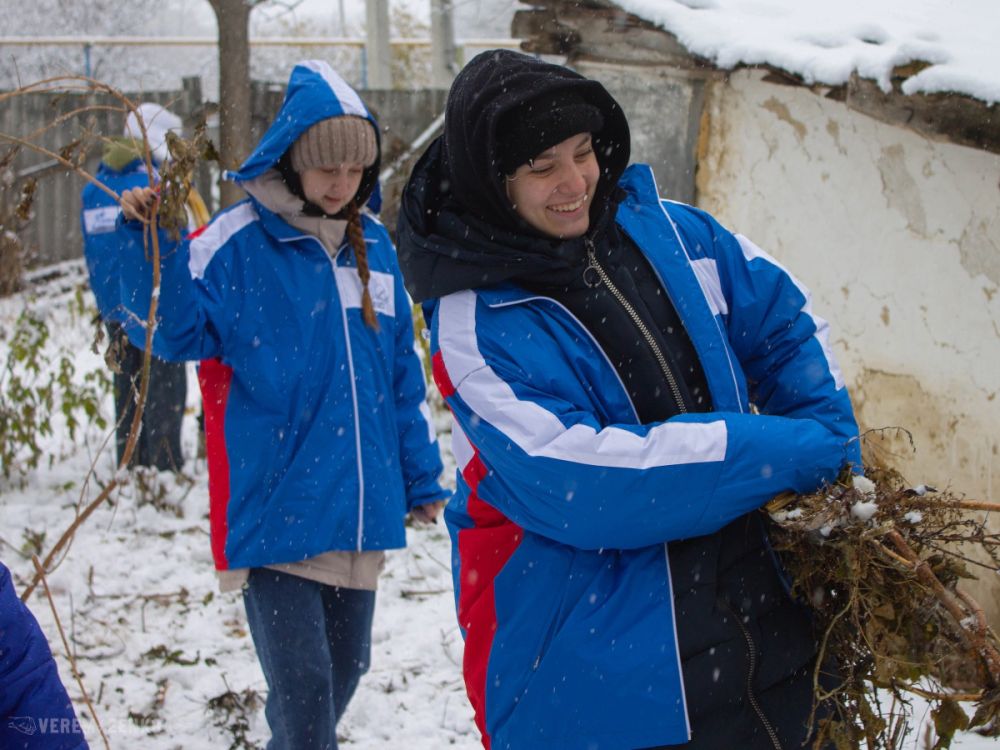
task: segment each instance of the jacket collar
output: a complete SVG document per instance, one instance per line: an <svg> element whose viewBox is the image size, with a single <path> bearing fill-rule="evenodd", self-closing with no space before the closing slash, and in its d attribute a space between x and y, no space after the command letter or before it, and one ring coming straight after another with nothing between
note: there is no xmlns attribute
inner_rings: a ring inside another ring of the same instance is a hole
<svg viewBox="0 0 1000 750"><path fill-rule="evenodd" d="M646 164L637 163L627 167L618 185L626 192L626 199L622 202L628 205L654 205L659 203L660 198L652 168Z"/></svg>
<svg viewBox="0 0 1000 750"><path fill-rule="evenodd" d="M128 175L136 173L143 174L147 173L146 165L144 160L138 157L119 167L114 166L102 161L99 166L100 171L117 176ZM155 161L153 162L154 174L158 176L157 165Z"/></svg>
<svg viewBox="0 0 1000 750"><path fill-rule="evenodd" d="M292 226L277 213L268 208L256 198L250 195L249 199L260 218L260 222L264 230L278 241L282 243L286 243L304 239L316 239L315 237Z"/></svg>
<svg viewBox="0 0 1000 750"><path fill-rule="evenodd" d="M474 290L480 298L488 307L502 307L507 305L520 303L532 299L544 296L526 290L508 282Z"/></svg>
<svg viewBox="0 0 1000 750"><path fill-rule="evenodd" d="M278 218L300 236L308 235L320 239L329 255L334 256L343 242L347 221L323 216L314 216L303 214L304 202L289 190L277 170L269 170L257 177L243 183L243 187L260 208L265 209ZM266 229L282 241L287 241L275 233L280 230L277 224L272 223L267 224Z"/></svg>

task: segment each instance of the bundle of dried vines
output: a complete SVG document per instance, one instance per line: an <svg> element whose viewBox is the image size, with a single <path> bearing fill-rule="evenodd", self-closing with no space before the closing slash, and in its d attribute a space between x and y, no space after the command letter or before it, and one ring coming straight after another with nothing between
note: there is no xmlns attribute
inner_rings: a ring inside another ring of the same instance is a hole
<svg viewBox="0 0 1000 750"><path fill-rule="evenodd" d="M987 575L1000 571L1000 535L988 530L974 512L1000 510L1000 505L970 501L923 486L908 488L900 475L890 470L872 469L867 478L844 475L838 483L813 495L778 497L766 507L773 521L772 539L792 577L795 592L810 603L816 615L825 665L836 664L841 679L838 689L824 693L817 676L817 747L899 749L907 732L913 695L930 702L937 737L934 748L946 748L958 730L972 729L991 736L1000 736L1000 641L988 625L978 604L958 587L959 580L971 577L970 566L979 566ZM970 717L963 704L973 709Z"/></svg>

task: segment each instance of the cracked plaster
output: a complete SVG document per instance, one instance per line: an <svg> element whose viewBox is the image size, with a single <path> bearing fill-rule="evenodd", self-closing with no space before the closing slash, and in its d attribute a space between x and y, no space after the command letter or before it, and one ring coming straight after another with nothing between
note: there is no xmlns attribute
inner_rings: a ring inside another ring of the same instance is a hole
<svg viewBox="0 0 1000 750"><path fill-rule="evenodd" d="M893 462L915 481L948 486L971 497L993 499L993 467L1000 438L1000 296L1000 156L928 139L905 129L874 120L804 89L764 83L759 72L741 71L709 89L710 134L705 140L698 176L699 203L729 227L744 234L788 266L813 293L815 311L831 322L831 340L865 427L901 426L913 433L917 454L897 438L883 442ZM1000 611L993 610L993 621L1000 624Z"/></svg>

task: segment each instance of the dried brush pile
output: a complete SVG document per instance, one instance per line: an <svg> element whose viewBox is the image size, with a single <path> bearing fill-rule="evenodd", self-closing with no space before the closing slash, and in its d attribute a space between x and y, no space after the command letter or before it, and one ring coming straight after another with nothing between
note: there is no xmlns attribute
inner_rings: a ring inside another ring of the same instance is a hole
<svg viewBox="0 0 1000 750"><path fill-rule="evenodd" d="M169 232L174 239L179 238L189 226L192 214L198 226L208 222L210 216L200 196L192 188L197 168L204 162L219 162L219 157L212 143L208 139L205 123L201 122L196 126L192 139L185 140L172 132L167 132L166 139L171 159L161 167L159 191L160 199L157 215L157 223Z"/></svg>
<svg viewBox="0 0 1000 750"><path fill-rule="evenodd" d="M907 487L901 476L892 470L872 469L866 478L844 474L838 483L810 496L780 496L766 507L773 520L772 539L792 577L795 592L812 605L819 630L825 664L836 663L842 683L833 692L824 692L816 678L816 748L891 750L901 747L909 725L913 695L930 703L936 736L933 748L947 748L956 732L971 729L990 736L1000 736L1000 641L987 624L980 606L958 587L976 566L987 576L1000 570L1000 535L989 531L975 513L1000 509L1000 505L974 502L926 487Z"/></svg>

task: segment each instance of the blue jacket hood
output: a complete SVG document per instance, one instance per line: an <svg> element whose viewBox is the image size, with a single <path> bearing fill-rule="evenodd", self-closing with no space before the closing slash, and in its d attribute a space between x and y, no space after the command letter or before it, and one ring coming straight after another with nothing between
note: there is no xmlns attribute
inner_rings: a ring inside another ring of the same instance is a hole
<svg viewBox="0 0 1000 750"><path fill-rule="evenodd" d="M364 205L373 194L377 195L377 179L380 167L381 147L378 123L355 90L327 63L321 60L306 60L297 64L292 71L281 108L267 131L238 171L228 173L228 178L240 183L254 179L275 166L280 158L303 133L313 125L325 119L342 116L357 116L368 120L374 128L379 155L374 164L366 169L358 191L359 205Z"/></svg>

